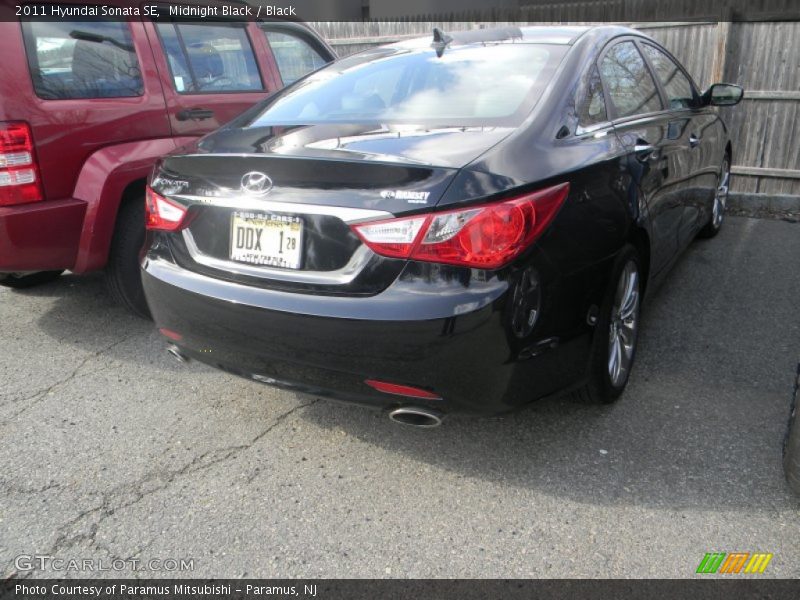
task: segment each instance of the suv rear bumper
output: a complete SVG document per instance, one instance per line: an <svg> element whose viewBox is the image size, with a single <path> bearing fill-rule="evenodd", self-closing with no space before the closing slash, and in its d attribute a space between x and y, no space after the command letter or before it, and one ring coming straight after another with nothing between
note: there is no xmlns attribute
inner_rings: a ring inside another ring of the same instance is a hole
<svg viewBox="0 0 800 600"><path fill-rule="evenodd" d="M0 272L18 272L69 269L75 265L87 203L72 198L60 200L39 202L14 206L0 207Z"/></svg>

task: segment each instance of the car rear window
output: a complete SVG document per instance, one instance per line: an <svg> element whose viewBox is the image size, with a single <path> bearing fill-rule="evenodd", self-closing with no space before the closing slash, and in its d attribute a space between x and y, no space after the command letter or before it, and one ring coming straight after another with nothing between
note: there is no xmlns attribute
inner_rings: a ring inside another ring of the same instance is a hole
<svg viewBox="0 0 800 600"><path fill-rule="evenodd" d="M141 96L143 92L143 82L128 23L123 21L97 20L90 21L39 21L22 23L27 57L36 95L44 99L70 99L126 97Z"/></svg>
<svg viewBox="0 0 800 600"><path fill-rule="evenodd" d="M538 100L566 51L564 46L512 43L447 47L440 56L430 47L390 46L376 49L341 60L312 74L276 97L250 125L257 126L284 124L315 124L331 122L399 122L495 125L518 124Z"/></svg>

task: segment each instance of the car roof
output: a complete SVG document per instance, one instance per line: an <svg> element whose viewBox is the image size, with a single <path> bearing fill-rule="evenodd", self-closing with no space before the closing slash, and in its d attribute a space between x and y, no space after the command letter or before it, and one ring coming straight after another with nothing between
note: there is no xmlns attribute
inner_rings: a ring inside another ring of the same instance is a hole
<svg viewBox="0 0 800 600"><path fill-rule="evenodd" d="M429 36L412 38L391 45L412 48L429 47L438 33L449 38L448 43L454 45L464 45L507 42L516 43L572 45L579 39L585 36L594 38L598 40L609 39L622 35L633 35L644 36L641 32L628 27L612 25L592 26L556 26L504 26L489 28L458 31L441 31L434 29Z"/></svg>

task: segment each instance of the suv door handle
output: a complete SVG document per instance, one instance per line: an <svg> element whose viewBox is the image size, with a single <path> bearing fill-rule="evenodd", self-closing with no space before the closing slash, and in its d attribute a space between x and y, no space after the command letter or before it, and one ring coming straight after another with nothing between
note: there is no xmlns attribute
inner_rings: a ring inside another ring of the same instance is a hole
<svg viewBox="0 0 800 600"><path fill-rule="evenodd" d="M209 119L214 117L214 113L212 110L197 108L190 109L184 109L178 112L176 116L179 121L194 120L202 120Z"/></svg>
<svg viewBox="0 0 800 600"><path fill-rule="evenodd" d="M696 134L691 134L689 138L689 144L691 148L694 148L700 145L701 141L702 140L695 135Z"/></svg>

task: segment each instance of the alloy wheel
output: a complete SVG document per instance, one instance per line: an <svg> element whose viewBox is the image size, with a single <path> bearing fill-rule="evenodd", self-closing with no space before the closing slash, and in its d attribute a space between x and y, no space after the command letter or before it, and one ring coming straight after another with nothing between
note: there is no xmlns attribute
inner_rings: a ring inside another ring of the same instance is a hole
<svg viewBox="0 0 800 600"><path fill-rule="evenodd" d="M638 267L633 260L629 260L623 268L614 297L609 325L608 373L613 387L619 387L623 385L629 374L633 359L637 336L640 300Z"/></svg>
<svg viewBox="0 0 800 600"><path fill-rule="evenodd" d="M728 197L730 174L730 167L728 158L726 157L723 162L722 168L715 194L712 212L712 228L717 229L721 226L724 216Z"/></svg>

